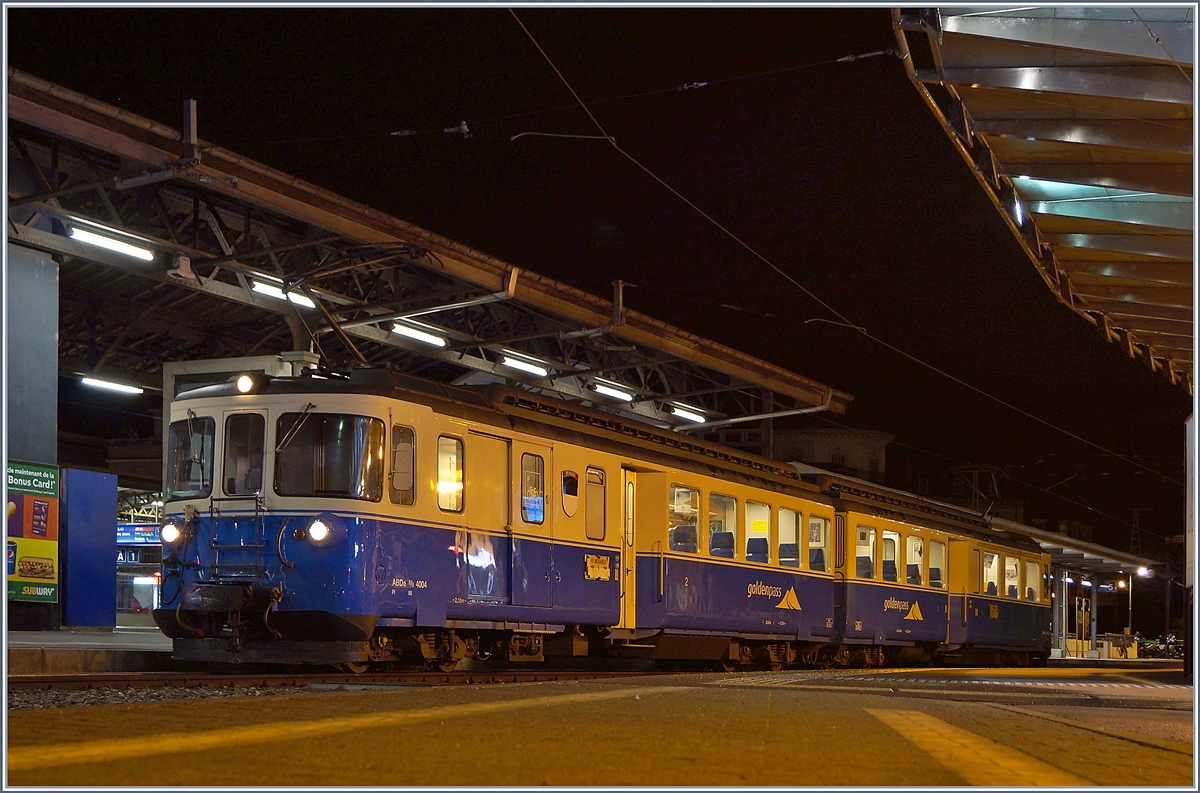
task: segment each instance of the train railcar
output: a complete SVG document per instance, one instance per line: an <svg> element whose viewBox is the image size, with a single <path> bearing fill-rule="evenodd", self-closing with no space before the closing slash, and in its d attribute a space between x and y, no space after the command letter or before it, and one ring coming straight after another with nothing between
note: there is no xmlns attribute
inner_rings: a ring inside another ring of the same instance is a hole
<svg viewBox="0 0 1200 793"><path fill-rule="evenodd" d="M358 670L375 663L419 661L447 670L466 657L530 662L556 656L612 655L776 668L789 663L872 663L937 655L980 647L1038 656L1048 615L1044 586L1031 571L1046 560L1007 538L974 536L968 528L899 525L842 502L791 467L591 409L496 385L484 393L437 384L383 369L357 369L347 378L243 376L180 394L172 404L169 426L161 606L154 620L174 641L176 658L204 661L339 664Z"/></svg>

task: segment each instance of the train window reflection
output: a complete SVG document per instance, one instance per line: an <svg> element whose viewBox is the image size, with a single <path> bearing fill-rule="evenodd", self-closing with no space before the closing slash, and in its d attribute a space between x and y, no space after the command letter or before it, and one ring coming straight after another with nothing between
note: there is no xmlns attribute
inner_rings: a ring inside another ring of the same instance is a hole
<svg viewBox="0 0 1200 793"><path fill-rule="evenodd" d="M574 471L561 471L561 477L562 507L564 514L568 517L573 517L577 514L579 493L579 479L578 474Z"/></svg>
<svg viewBox="0 0 1200 793"><path fill-rule="evenodd" d="M1028 601L1036 602L1038 598L1037 592L1038 588L1039 570L1039 566L1037 562L1026 561L1025 566L1025 587L1024 599Z"/></svg>
<svg viewBox="0 0 1200 793"><path fill-rule="evenodd" d="M875 557L876 529L860 525L857 529L856 536L856 575L860 578L875 578Z"/></svg>
<svg viewBox="0 0 1200 793"><path fill-rule="evenodd" d="M764 563L769 562L770 505L747 500L745 515L746 543L746 557L748 561Z"/></svg>
<svg viewBox="0 0 1200 793"><path fill-rule="evenodd" d="M523 521L532 524L542 524L544 520L544 461L541 456L532 454L522 454L521 461L521 512Z"/></svg>
<svg viewBox="0 0 1200 793"><path fill-rule="evenodd" d="M921 537L913 536L907 536L906 541L906 582L910 585L919 585L923 584L924 541Z"/></svg>
<svg viewBox="0 0 1200 793"><path fill-rule="evenodd" d="M382 499L385 427L382 421L372 418L343 414L311 413L284 413L277 422L276 438L291 438L276 454L275 491L282 496L341 497L377 501Z"/></svg>
<svg viewBox="0 0 1200 793"><path fill-rule="evenodd" d="M780 508L778 518L778 554L779 564L783 566L801 567L800 555L799 532L802 516L799 512L786 508Z"/></svg>
<svg viewBox="0 0 1200 793"><path fill-rule="evenodd" d="M693 553L698 553L698 538L697 525L699 518L700 494L699 490L671 483L668 519L668 544L671 550Z"/></svg>
<svg viewBox="0 0 1200 793"><path fill-rule="evenodd" d="M809 529L808 541L810 568L817 571L825 571L829 528L829 520L823 517L810 515L808 523Z"/></svg>
<svg viewBox="0 0 1200 793"><path fill-rule="evenodd" d="M1014 557L1005 557L1005 588L1004 593L1006 597L1013 598L1019 598L1019 560Z"/></svg>
<svg viewBox="0 0 1200 793"><path fill-rule="evenodd" d="M224 461L223 466L224 490L227 495L249 495L259 493L262 487L263 451L265 428L265 418L257 413L230 415L226 420L226 432L224 444Z"/></svg>
<svg viewBox="0 0 1200 793"><path fill-rule="evenodd" d="M709 511L709 556L728 558L734 558L736 545L737 513L737 500L732 497L715 494L710 494Z"/></svg>
<svg viewBox="0 0 1200 793"><path fill-rule="evenodd" d="M411 428L393 425L392 471L389 487L390 499L394 503L411 507L415 502L415 434Z"/></svg>
<svg viewBox="0 0 1200 793"><path fill-rule="evenodd" d="M998 595L1000 584L1000 566L998 558L996 554L988 552L983 552L983 571L984 593L988 595Z"/></svg>
<svg viewBox="0 0 1200 793"><path fill-rule="evenodd" d="M585 513L586 535L588 539L601 540L605 539L606 498L605 471L589 467L586 471Z"/></svg>
<svg viewBox="0 0 1200 793"><path fill-rule="evenodd" d="M188 411L192 418L171 423L169 430L168 471L168 500L204 498L211 494L212 481L213 447L215 432L215 420L208 417L196 417Z"/></svg>
<svg viewBox="0 0 1200 793"><path fill-rule="evenodd" d="M884 530L882 536L882 579L894 582L898 581L897 554L900 536L898 532Z"/></svg>
<svg viewBox="0 0 1200 793"><path fill-rule="evenodd" d="M460 512L464 509L463 488L463 444L460 439L446 436L438 436L438 471L437 492L439 508L446 511Z"/></svg>
<svg viewBox="0 0 1200 793"><path fill-rule="evenodd" d="M947 577L945 563L945 546L943 542L931 540L929 544L929 585L933 587L942 588Z"/></svg>

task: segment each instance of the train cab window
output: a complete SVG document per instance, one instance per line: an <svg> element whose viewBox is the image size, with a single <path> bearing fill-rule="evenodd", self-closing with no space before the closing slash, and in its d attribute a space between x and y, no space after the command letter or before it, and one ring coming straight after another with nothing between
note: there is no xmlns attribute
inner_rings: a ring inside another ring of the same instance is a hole
<svg viewBox="0 0 1200 793"><path fill-rule="evenodd" d="M946 570L945 543L931 540L929 544L929 565L928 570L929 586L939 588L943 588L947 579Z"/></svg>
<svg viewBox="0 0 1200 793"><path fill-rule="evenodd" d="M709 508L709 555L715 557L734 558L736 545L737 513L737 502L736 498L710 493Z"/></svg>
<svg viewBox="0 0 1200 793"><path fill-rule="evenodd" d="M439 435L437 449L438 463L437 498L439 508L445 511L462 512L464 508L463 489L464 485L463 456L463 442L457 438Z"/></svg>
<svg viewBox="0 0 1200 793"><path fill-rule="evenodd" d="M698 533L697 526L699 518L700 496L699 490L671 483L668 518L668 545L671 550L692 553L698 553Z"/></svg>
<svg viewBox="0 0 1200 793"><path fill-rule="evenodd" d="M999 595L1000 579L1000 563L996 554L988 552L983 552L983 574L982 579L984 587L984 595Z"/></svg>
<svg viewBox="0 0 1200 793"><path fill-rule="evenodd" d="M563 471L561 474L561 503L564 514L568 517L573 517L577 514L579 491L579 478L577 473L573 471Z"/></svg>
<svg viewBox="0 0 1200 793"><path fill-rule="evenodd" d="M830 520L823 517L810 515L808 522L809 529L808 542L810 569L817 571L827 571L827 563L829 528Z"/></svg>
<svg viewBox="0 0 1200 793"><path fill-rule="evenodd" d="M1019 566L1019 560L1014 557L1005 557L1005 586L1004 595L1009 598L1019 598L1019 577L1020 573Z"/></svg>
<svg viewBox="0 0 1200 793"><path fill-rule="evenodd" d="M786 508L780 508L778 515L778 558L780 566L801 567L800 555L799 529L803 516L799 512Z"/></svg>
<svg viewBox="0 0 1200 793"><path fill-rule="evenodd" d="M1051 588L1049 569L1048 565L1042 565L1041 569L1042 591L1042 602L1049 602L1051 598L1050 586Z"/></svg>
<svg viewBox="0 0 1200 793"><path fill-rule="evenodd" d="M746 559L753 562L766 563L770 561L769 546L770 516L771 510L770 505L747 500L745 514Z"/></svg>
<svg viewBox="0 0 1200 793"><path fill-rule="evenodd" d="M276 433L279 442L276 451L275 474L275 488L278 495L351 498L373 501L382 500L385 447L385 425L380 419L344 414L322 413L285 413L278 419Z"/></svg>
<svg viewBox="0 0 1200 793"><path fill-rule="evenodd" d="M1037 602L1038 598L1037 589L1038 591L1039 565L1035 562L1027 561L1025 564L1025 587L1024 599L1033 602Z"/></svg>
<svg viewBox="0 0 1200 793"><path fill-rule="evenodd" d="M389 495L392 503L411 507L415 502L415 434L411 428L395 425L392 429L392 471L389 483Z"/></svg>
<svg viewBox="0 0 1200 793"><path fill-rule="evenodd" d="M860 578L875 578L876 530L870 527L859 525L856 532L856 575Z"/></svg>
<svg viewBox="0 0 1200 793"><path fill-rule="evenodd" d="M886 530L882 532L882 576L883 580L894 582L898 581L897 552L900 536L898 532Z"/></svg>
<svg viewBox="0 0 1200 793"><path fill-rule="evenodd" d="M189 410L189 418L171 423L169 428L167 500L206 498L212 493L213 447L215 432L215 420L209 417L197 417Z"/></svg>
<svg viewBox="0 0 1200 793"><path fill-rule="evenodd" d="M924 548L924 538L909 535L906 539L906 583L919 586L923 584Z"/></svg>
<svg viewBox="0 0 1200 793"><path fill-rule="evenodd" d="M545 514L544 459L539 455L525 453L521 457L521 513L523 521L530 524L543 524Z"/></svg>
<svg viewBox="0 0 1200 793"><path fill-rule="evenodd" d="M255 495L261 491L264 453L265 417L257 413L233 414L226 419L223 473L225 495Z"/></svg>
<svg viewBox="0 0 1200 793"><path fill-rule="evenodd" d="M605 471L589 467L586 471L585 512L586 538L593 540L601 540L605 539L606 513L606 498Z"/></svg>

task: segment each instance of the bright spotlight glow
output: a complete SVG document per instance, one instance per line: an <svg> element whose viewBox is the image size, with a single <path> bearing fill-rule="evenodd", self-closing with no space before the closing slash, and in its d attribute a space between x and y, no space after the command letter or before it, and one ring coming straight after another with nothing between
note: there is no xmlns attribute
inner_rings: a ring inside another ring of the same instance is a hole
<svg viewBox="0 0 1200 793"><path fill-rule="evenodd" d="M407 325L397 323L392 326L392 332L396 333L433 346L442 347L446 347L446 340L443 338Z"/></svg>
<svg viewBox="0 0 1200 793"><path fill-rule="evenodd" d="M1020 201L1014 200L1013 205L1015 223L1019 226L1023 224L1023 220L1022 209Z"/></svg>
<svg viewBox="0 0 1200 793"><path fill-rule="evenodd" d="M1069 576L1068 576L1063 579L1065 583L1072 584L1074 583L1074 579Z"/></svg>
<svg viewBox="0 0 1200 793"><path fill-rule="evenodd" d="M1081 581L1082 586L1091 588L1090 587L1093 585L1091 581L1085 579Z"/></svg>
<svg viewBox="0 0 1200 793"><path fill-rule="evenodd" d="M672 414L685 420L698 423L702 423L706 421L705 416L691 410L672 404L671 409Z"/></svg>
<svg viewBox="0 0 1200 793"><path fill-rule="evenodd" d="M606 385L602 383L597 383L592 387L598 393L623 401L632 401L633 395L626 392Z"/></svg>
<svg viewBox="0 0 1200 793"><path fill-rule="evenodd" d="M536 375L543 378L549 374L547 369L532 362L517 358L507 356L503 356L501 362L503 366L520 370Z"/></svg>
<svg viewBox="0 0 1200 793"><path fill-rule="evenodd" d="M85 377L81 380L85 385L123 393L136 394L141 394L144 390L138 387Z"/></svg>
<svg viewBox="0 0 1200 793"><path fill-rule="evenodd" d="M175 523L165 523L160 531L160 538L163 544L169 545L173 545L179 540L182 535L180 528Z"/></svg>
<svg viewBox="0 0 1200 793"><path fill-rule="evenodd" d="M442 493L456 493L462 491L463 487L462 483L456 482L442 481L437 483L437 492Z"/></svg>
<svg viewBox="0 0 1200 793"><path fill-rule="evenodd" d="M254 387L254 380L248 375L241 375L236 382L236 387L239 392L244 394L249 392Z"/></svg>
<svg viewBox="0 0 1200 793"><path fill-rule="evenodd" d="M146 248L137 246L109 237L104 236L79 228L72 228L70 234L72 238L82 242L100 247L145 261L152 261L154 257L154 252Z"/></svg>
<svg viewBox="0 0 1200 793"><path fill-rule="evenodd" d="M1020 175L1019 174L1018 179L1023 180L1029 180L1032 178L1028 175Z"/></svg>
<svg viewBox="0 0 1200 793"><path fill-rule="evenodd" d="M282 300L286 299L295 304L311 308L315 308L314 302L305 295L289 292L286 296L281 288L252 279L252 290L267 296L277 299Z"/></svg>
<svg viewBox="0 0 1200 793"><path fill-rule="evenodd" d="M320 520L315 520L309 525L308 534L311 539L316 542L322 542L329 536L330 532L329 526L324 522Z"/></svg>
<svg viewBox="0 0 1200 793"><path fill-rule="evenodd" d="M1149 569L1144 567L1140 567L1137 571L1138 576L1143 577L1149 577L1153 572Z"/></svg>
<svg viewBox="0 0 1200 793"><path fill-rule="evenodd" d="M158 579L153 576L135 576L132 580L133 585L154 586L158 585Z"/></svg>
<svg viewBox="0 0 1200 793"><path fill-rule="evenodd" d="M1119 580L1118 583L1118 587L1124 589L1126 586L1126 582L1123 580Z"/></svg>

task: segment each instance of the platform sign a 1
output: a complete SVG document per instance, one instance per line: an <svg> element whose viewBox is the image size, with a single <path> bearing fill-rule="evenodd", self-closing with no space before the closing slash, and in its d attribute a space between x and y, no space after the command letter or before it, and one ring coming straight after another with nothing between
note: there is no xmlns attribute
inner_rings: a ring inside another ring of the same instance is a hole
<svg viewBox="0 0 1200 793"><path fill-rule="evenodd" d="M6 467L7 495L7 594L10 601L58 602L59 580L58 533L59 471L57 467L9 460Z"/></svg>

